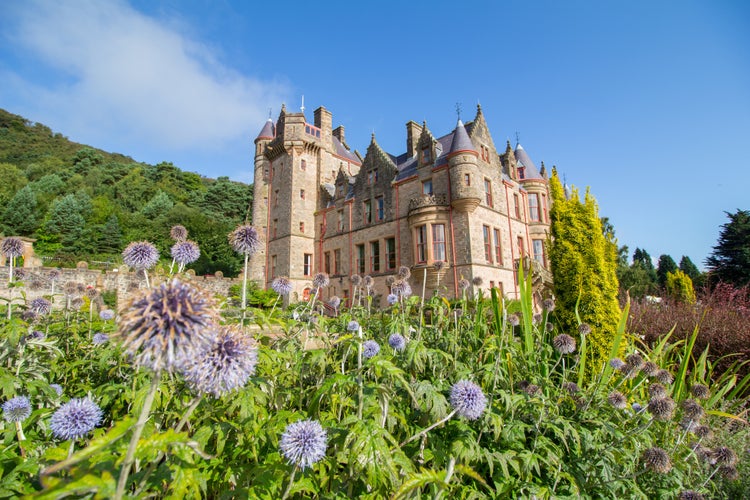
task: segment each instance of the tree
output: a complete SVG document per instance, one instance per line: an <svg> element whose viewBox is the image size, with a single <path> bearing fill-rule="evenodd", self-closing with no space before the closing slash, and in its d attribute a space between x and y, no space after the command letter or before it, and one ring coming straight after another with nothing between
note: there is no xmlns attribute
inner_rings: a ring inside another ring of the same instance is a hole
<svg viewBox="0 0 750 500"><path fill-rule="evenodd" d="M687 275L692 281L694 290L700 289L704 285L705 279L705 275L697 267L688 256L682 256L682 257L679 263L679 269Z"/></svg>
<svg viewBox="0 0 750 500"><path fill-rule="evenodd" d="M123 246L122 239L122 231L117 217L114 214L109 217L99 233L97 244L97 249L100 253L109 254L117 254L121 251Z"/></svg>
<svg viewBox="0 0 750 500"><path fill-rule="evenodd" d="M164 215L171 210L175 203L171 199L168 194L160 190L159 190L143 208L142 213L146 216L153 219Z"/></svg>
<svg viewBox="0 0 750 500"><path fill-rule="evenodd" d="M37 198L30 186L26 185L15 194L8 204L2 215L3 226L5 230L6 234L29 236L35 231L38 225L36 216Z"/></svg>
<svg viewBox="0 0 750 500"><path fill-rule="evenodd" d="M633 255L633 264L640 264L644 269L649 270L653 270L654 268L652 260L650 255L645 249L641 249L637 247Z"/></svg>
<svg viewBox="0 0 750 500"><path fill-rule="evenodd" d="M666 282L667 274L678 270L678 266L670 255L662 254L659 258L656 271L657 279L658 282L661 287L666 287Z"/></svg>
<svg viewBox="0 0 750 500"><path fill-rule="evenodd" d="M738 209L736 213L725 212L731 221L723 224L717 245L713 247L713 252L705 261L709 271L711 282L727 282L738 287L750 286L750 211Z"/></svg>
<svg viewBox="0 0 750 500"><path fill-rule="evenodd" d="M56 199L52 204L49 210L49 215L44 227L45 232L55 240L61 244L63 250L67 253L74 253L85 225L85 220L81 213L81 206L79 201L74 194L69 194L61 198Z"/></svg>
<svg viewBox="0 0 750 500"><path fill-rule="evenodd" d="M550 256L556 300L556 317L564 331L573 331L577 328L576 307L581 320L593 329L588 338L589 352L595 363L590 364L593 373L599 370L599 365L608 358L621 313L617 301L618 283L616 275L617 259L617 246L605 237L599 217L597 203L587 190L582 203L579 198L578 191L574 189L567 198L555 168L549 184L553 203L550 213L551 223L551 235Z"/></svg>
<svg viewBox="0 0 750 500"><path fill-rule="evenodd" d="M673 272L667 273L666 280L666 289L667 295L677 301L689 304L695 304L696 298L693 283L689 276L682 271L678 269Z"/></svg>

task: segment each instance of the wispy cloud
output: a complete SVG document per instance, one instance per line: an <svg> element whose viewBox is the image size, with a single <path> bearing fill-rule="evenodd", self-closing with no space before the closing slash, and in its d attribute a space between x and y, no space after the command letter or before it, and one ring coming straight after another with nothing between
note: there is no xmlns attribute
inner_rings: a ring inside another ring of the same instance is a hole
<svg viewBox="0 0 750 500"><path fill-rule="evenodd" d="M262 122L269 107L283 100L287 85L280 82L269 82L239 74L221 63L208 45L192 40L175 27L178 23L162 23L139 12L125 2L119 0L47 1L19 1L6 15L7 36L24 56L44 63L46 78L6 68L3 78L7 86L0 94L25 102L28 109L46 110L36 116L54 116L55 128L73 137L107 138L120 134L124 144L138 142L151 148L157 145L168 150L192 149L212 151L251 133L248 129Z"/></svg>

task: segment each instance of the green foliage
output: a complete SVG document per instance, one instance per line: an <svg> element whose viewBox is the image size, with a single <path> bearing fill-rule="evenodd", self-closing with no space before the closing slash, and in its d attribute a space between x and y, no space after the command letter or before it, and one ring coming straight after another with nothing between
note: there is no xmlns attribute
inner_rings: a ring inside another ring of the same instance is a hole
<svg viewBox="0 0 750 500"><path fill-rule="evenodd" d="M666 287L667 279L667 275L674 272L679 269L677 265L671 256L664 254L659 257L656 271L658 284L662 287Z"/></svg>
<svg viewBox="0 0 750 500"><path fill-rule="evenodd" d="M550 214L551 228L550 260L554 279L554 289L557 305L555 316L564 328L572 330L577 327L579 321L591 325L592 333L587 341L593 363L589 366L595 373L608 357L620 315L617 297L618 284L616 275L617 249L614 243L606 239L603 233L596 203L592 196L587 192L582 203L579 199L578 192L574 189L568 198L566 196L555 170L549 183L553 204Z"/></svg>
<svg viewBox="0 0 750 500"><path fill-rule="evenodd" d="M20 235L27 236L31 235L38 225L36 214L37 201L36 196L30 186L26 185L17 192L7 204L2 216L3 228L7 235Z"/></svg>
<svg viewBox="0 0 750 500"><path fill-rule="evenodd" d="M668 295L675 300L686 303L691 304L695 303L696 299L693 283L689 276L680 270L668 273L666 279L666 290Z"/></svg>
<svg viewBox="0 0 750 500"><path fill-rule="evenodd" d="M723 225L718 242L713 248L713 252L706 260L712 282L725 282L740 287L750 285L750 211L738 209L736 213L725 212L731 221Z"/></svg>

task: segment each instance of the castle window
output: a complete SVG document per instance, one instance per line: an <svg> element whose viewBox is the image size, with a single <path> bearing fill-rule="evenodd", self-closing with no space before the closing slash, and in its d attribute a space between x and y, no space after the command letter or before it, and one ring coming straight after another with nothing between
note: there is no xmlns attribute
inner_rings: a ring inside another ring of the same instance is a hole
<svg viewBox="0 0 750 500"><path fill-rule="evenodd" d="M423 263L427 262L427 233L425 225L421 225L416 228L416 259L418 263Z"/></svg>
<svg viewBox="0 0 750 500"><path fill-rule="evenodd" d="M537 193L530 193L528 196L529 214L531 221L540 221L539 203L539 199Z"/></svg>
<svg viewBox="0 0 750 500"><path fill-rule="evenodd" d="M533 245L534 259L538 262L544 265L544 241L540 239L534 239L532 242Z"/></svg>
<svg viewBox="0 0 750 500"><path fill-rule="evenodd" d="M371 224L372 222L372 205L370 200L367 200L363 202L363 220L364 224Z"/></svg>
<svg viewBox="0 0 750 500"><path fill-rule="evenodd" d="M488 263L492 263L492 246L490 238L490 227L486 225L483 225L483 238L484 242L485 258Z"/></svg>
<svg viewBox="0 0 750 500"><path fill-rule="evenodd" d="M271 258L271 278L274 278L276 275L277 260L277 256L274 254Z"/></svg>
<svg viewBox="0 0 750 500"><path fill-rule="evenodd" d="M370 244L370 271L374 273L380 271L380 241L371 241Z"/></svg>
<svg viewBox="0 0 750 500"><path fill-rule="evenodd" d="M385 238L386 256L386 270L392 270L396 268L396 247L395 238Z"/></svg>
<svg viewBox="0 0 750 500"><path fill-rule="evenodd" d="M300 167L302 171L306 171L307 164L305 159L302 159L300 163Z"/></svg>
<svg viewBox="0 0 750 500"><path fill-rule="evenodd" d="M338 275L342 273L341 268L341 250L339 249L335 249L334 252L334 274Z"/></svg>
<svg viewBox="0 0 750 500"><path fill-rule="evenodd" d="M422 149L422 164L427 164L431 162L431 150L429 146Z"/></svg>
<svg viewBox="0 0 750 500"><path fill-rule="evenodd" d="M524 240L522 236L518 236L517 239L518 253L520 257L525 257L526 255Z"/></svg>
<svg viewBox="0 0 750 500"><path fill-rule="evenodd" d="M487 206L491 208L493 207L492 188L491 182L490 179L485 178L484 181L484 185L486 201Z"/></svg>
<svg viewBox="0 0 750 500"><path fill-rule="evenodd" d="M378 169L373 169L368 171L368 184L372 185L378 181Z"/></svg>
<svg viewBox="0 0 750 500"><path fill-rule="evenodd" d="M482 145L480 147L481 156L482 160L489 162L490 158L490 155L489 150L486 146Z"/></svg>
<svg viewBox="0 0 750 500"><path fill-rule="evenodd" d="M514 201L515 213L516 218L519 219L521 218L521 210L520 205L519 198L518 194L514 194L513 197Z"/></svg>
<svg viewBox="0 0 750 500"><path fill-rule="evenodd" d="M376 204L376 221L380 221L384 220L384 200L383 196L379 196L375 198Z"/></svg>
<svg viewBox="0 0 750 500"><path fill-rule="evenodd" d="M502 255L501 238L501 234L499 229L495 228L493 231L494 235L495 255L495 263L498 265L502 265Z"/></svg>
<svg viewBox="0 0 750 500"><path fill-rule="evenodd" d="M304 200L305 198L305 191L304 189L300 189L300 198Z"/></svg>
<svg viewBox="0 0 750 500"><path fill-rule="evenodd" d="M277 207L278 205L279 196L279 192L278 188L275 192L274 201L274 207Z"/></svg>
<svg viewBox="0 0 750 500"><path fill-rule="evenodd" d="M365 275L365 249L364 244L360 244L356 245L357 259L356 263L357 267L357 270L360 275Z"/></svg>
<svg viewBox="0 0 750 500"><path fill-rule="evenodd" d="M464 176L464 182L466 186L471 186L471 177L469 173L465 173Z"/></svg>
<svg viewBox="0 0 750 500"><path fill-rule="evenodd" d="M308 253L304 254L303 263L303 274L306 276L311 276L312 274L312 269L313 255L311 254L306 254Z"/></svg>
<svg viewBox="0 0 750 500"><path fill-rule="evenodd" d="M274 219L273 221L272 228L272 238L276 238L277 237L277 233L278 219Z"/></svg>
<svg viewBox="0 0 750 500"><path fill-rule="evenodd" d="M337 231L342 232L343 232L344 228L344 211L345 210L341 209L337 211Z"/></svg>
<svg viewBox="0 0 750 500"><path fill-rule="evenodd" d="M432 224L432 244L433 250L432 261L446 261L445 229L445 224Z"/></svg>
<svg viewBox="0 0 750 500"><path fill-rule="evenodd" d="M525 167L519 167L518 170L518 176L521 180L525 179Z"/></svg>
<svg viewBox="0 0 750 500"><path fill-rule="evenodd" d="M433 188L432 179L428 179L422 182L422 194L425 195L432 195L433 193Z"/></svg>
<svg viewBox="0 0 750 500"><path fill-rule="evenodd" d="M324 269L325 273L330 274L331 274L331 266L330 268L331 261L330 256L331 258L330 252L325 252L324 255Z"/></svg>
<svg viewBox="0 0 750 500"><path fill-rule="evenodd" d="M299 224L299 229L301 233L304 233L305 231L305 226L304 222L301 221Z"/></svg>
<svg viewBox="0 0 750 500"><path fill-rule="evenodd" d="M542 206L543 222L549 222L546 193L541 195Z"/></svg>
<svg viewBox="0 0 750 500"><path fill-rule="evenodd" d="M337 187L337 196L341 197L342 196L344 195L344 186L343 184L339 184Z"/></svg>

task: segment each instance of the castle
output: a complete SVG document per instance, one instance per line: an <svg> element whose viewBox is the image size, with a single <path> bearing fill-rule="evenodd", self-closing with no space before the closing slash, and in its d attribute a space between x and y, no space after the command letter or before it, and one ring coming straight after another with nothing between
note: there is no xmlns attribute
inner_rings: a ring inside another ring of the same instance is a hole
<svg viewBox="0 0 750 500"><path fill-rule="evenodd" d="M375 296L388 295L387 277L396 275L401 265L411 268L411 286L418 295L425 286L428 298L438 286L445 297L461 296L460 281L481 278L483 289L494 287L510 299L518 296L517 274L520 261L532 273L537 290L552 282L544 246L549 232L549 191L544 164L538 169L519 143L514 150L508 142L503 152L497 151L480 106L473 121L463 124L460 119L453 131L436 139L425 123L406 123L406 152L396 157L382 150L374 135L364 157L347 145L343 125L332 129L332 114L322 106L314 111L314 123L307 123L304 112L291 113L283 105L276 124L269 118L255 140L255 163L253 221L262 238L261 248L251 259L248 272L261 286L269 287L276 276L287 276L294 285L291 301L308 299L314 274L325 271L330 277L330 284L322 293L323 298L337 296L346 302L352 295L351 275L372 276Z"/></svg>

